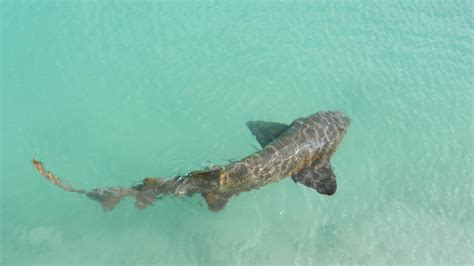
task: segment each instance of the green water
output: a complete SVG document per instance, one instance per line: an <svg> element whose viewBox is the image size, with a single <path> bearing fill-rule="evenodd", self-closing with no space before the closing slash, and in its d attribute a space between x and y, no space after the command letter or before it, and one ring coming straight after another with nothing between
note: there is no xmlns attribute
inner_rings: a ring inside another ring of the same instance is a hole
<svg viewBox="0 0 474 266"><path fill-rule="evenodd" d="M320 1L312 3L300 1L165 3L142 1L67 1L1 1L1 153L0 264L97 264L124 265L147 264L255 265L378 264L472 264L474 245L473 189L474 133L473 1L427 1ZM29 161L35 157L71 184L86 189L119 185L127 186L147 176L172 176L212 164L225 164L227 159L239 159L255 151L256 142L245 126L246 121L254 119L286 122L322 110L340 110L352 119L351 128L332 160L338 180L338 192L329 198L287 179L259 190L244 193L233 199L221 213L210 213L200 197L181 199L167 198L142 211L135 209L132 200L126 200L111 212L104 213L98 204L78 195L64 192L50 184L33 169Z"/></svg>

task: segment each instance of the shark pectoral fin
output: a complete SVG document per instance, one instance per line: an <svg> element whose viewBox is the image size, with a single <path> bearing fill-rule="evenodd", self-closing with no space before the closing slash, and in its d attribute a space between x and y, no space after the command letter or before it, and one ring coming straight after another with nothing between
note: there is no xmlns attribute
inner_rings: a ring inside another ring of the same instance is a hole
<svg viewBox="0 0 474 266"><path fill-rule="evenodd" d="M251 132L256 138L262 148L275 139L280 136L283 132L287 130L290 126L280 123L273 122L257 121L247 121L247 126Z"/></svg>
<svg viewBox="0 0 474 266"><path fill-rule="evenodd" d="M296 175L292 177L293 180L306 186L314 189L318 191L319 193L327 195L331 195L335 193L337 188L336 177L328 160L323 162L317 162L313 163L310 167L304 169Z"/></svg>
<svg viewBox="0 0 474 266"><path fill-rule="evenodd" d="M205 199L208 205L209 210L216 212L217 212L223 209L227 203L229 199L227 196L216 193L208 192L210 193L202 193L202 195Z"/></svg>

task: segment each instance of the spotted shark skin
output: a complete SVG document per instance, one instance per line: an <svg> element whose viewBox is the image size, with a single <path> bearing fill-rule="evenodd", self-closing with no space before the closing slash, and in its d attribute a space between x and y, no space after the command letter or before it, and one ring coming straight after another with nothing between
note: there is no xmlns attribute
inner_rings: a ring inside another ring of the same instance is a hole
<svg viewBox="0 0 474 266"><path fill-rule="evenodd" d="M337 187L336 178L329 161L350 126L350 119L341 112L318 112L307 117L294 120L290 125L278 123L259 121L249 121L247 125L262 147L262 149L242 159L223 166L213 166L206 169L194 171L184 176L179 176L169 179L153 177L145 178L141 184L126 188L95 189L90 191L75 189L63 183L60 179L50 172L44 169L41 162L33 160L33 164L38 171L50 181L65 190L85 195L100 202L105 210L111 210L123 197L135 197L137 208L144 208L150 205L156 200L167 195L173 195L178 197L189 196L199 193L204 197L211 211L220 211L225 207L229 199L243 192L259 188L291 176L294 181L314 189L322 194L331 195L335 193Z"/></svg>

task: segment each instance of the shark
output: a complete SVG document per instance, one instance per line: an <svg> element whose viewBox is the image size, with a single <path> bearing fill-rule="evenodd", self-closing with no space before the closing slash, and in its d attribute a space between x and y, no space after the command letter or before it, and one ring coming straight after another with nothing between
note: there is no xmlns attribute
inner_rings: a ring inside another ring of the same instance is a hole
<svg viewBox="0 0 474 266"><path fill-rule="evenodd" d="M33 159L32 163L38 172L53 184L66 191L81 194L99 202L105 211L111 210L125 197L135 197L135 207L143 209L151 205L157 200L165 196L190 197L198 193L204 198L209 210L216 212L224 209L230 199L244 192L260 188L279 181L287 177L291 177L295 183L301 184L324 195L332 195L336 192L337 186L336 178L330 160L346 133L350 125L350 119L343 113L336 111L321 111L305 117L296 119L290 124L262 121L247 121L247 126L262 148L240 160L232 161L225 165L214 165L170 178L158 177L146 177L140 183L127 187L113 187L88 190L73 188L53 173L45 169L41 161Z"/></svg>

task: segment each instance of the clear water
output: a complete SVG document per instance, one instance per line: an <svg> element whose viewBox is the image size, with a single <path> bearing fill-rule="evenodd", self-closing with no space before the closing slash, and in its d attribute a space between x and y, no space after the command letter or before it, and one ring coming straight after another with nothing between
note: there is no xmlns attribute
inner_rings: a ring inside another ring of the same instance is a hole
<svg viewBox="0 0 474 266"><path fill-rule="evenodd" d="M470 1L322 1L311 3L299 1L164 3L141 1L128 2L90 1L1 1L1 247L0 264L155 264L248 265L279 264L284 265L337 264L472 264L474 247L473 168L474 155L473 54L474 3ZM260 190L241 194L220 213L209 212L200 197L181 199L168 198L143 211L135 210L132 200L127 200L111 212L104 213L98 204L80 196L59 190L41 177L29 163L32 158L40 159L52 170L75 186L86 189L118 185L129 185L147 176L171 176L214 163L223 164L228 159L238 159L255 151L256 142L245 127L245 121L253 119L287 122L321 110L344 111L352 120L350 131L332 160L339 183L337 195L325 197L288 179Z"/></svg>

